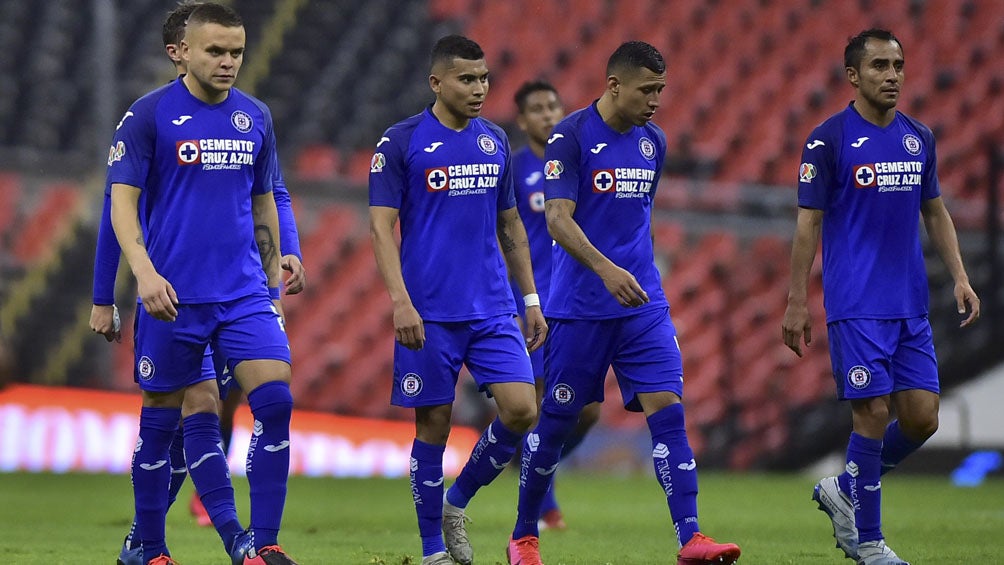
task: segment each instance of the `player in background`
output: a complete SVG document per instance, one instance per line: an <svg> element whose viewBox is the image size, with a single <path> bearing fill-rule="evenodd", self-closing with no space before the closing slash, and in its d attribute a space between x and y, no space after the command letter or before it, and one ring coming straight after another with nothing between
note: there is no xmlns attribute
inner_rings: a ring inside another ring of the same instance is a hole
<svg viewBox="0 0 1004 565"><path fill-rule="evenodd" d="M844 53L846 77L856 92L852 103L820 125L807 138L799 171L798 210L791 262L791 281L782 329L785 344L801 357L801 341L810 344L812 322L807 305L808 280L820 238L823 246L823 290L831 358L838 399L851 401L852 430L846 454L846 471L839 476L821 479L812 496L831 519L837 544L847 556L864 565L905 564L885 543L881 527L881 476L919 448L938 428L939 388L938 369L928 317L929 293L925 264L919 234L918 217L922 216L929 236L951 274L959 314L969 313L960 326L969 326L980 317L980 301L970 284L962 260L954 224L940 195L934 137L928 127L896 110L904 80L904 54L901 42L887 30L869 29L850 39Z"/></svg>
<svg viewBox="0 0 1004 565"><path fill-rule="evenodd" d="M279 299L278 215L272 191L275 168L275 138L267 106L234 88L245 47L245 32L240 17L229 7L207 2L196 7L189 16L180 52L188 71L185 76L136 100L117 128L109 156L108 182L111 186L111 217L115 235L137 281L143 306L136 318L136 372L143 396L139 436L132 461L137 530L146 563L173 564L163 536L170 478L169 446L183 420L185 457L189 473L234 563L275 565L293 563L277 544L289 469L290 359ZM218 364L224 363L247 394L255 425L246 465L251 495L251 525L244 531L237 518L225 455L220 447L219 394L214 377L200 371L206 347L211 344Z"/></svg>
<svg viewBox="0 0 1004 565"><path fill-rule="evenodd" d="M543 172L545 147L553 128L565 114L555 86L539 80L524 83L515 93L514 99L518 112L516 120L518 126L527 138L527 145L513 153L513 177L518 211L527 231L536 288L544 307L548 304L553 240L548 233L544 212ZM599 403L591 403L581 411L578 424L563 448L562 459L580 444L586 433L599 420ZM556 498L553 482L552 488L548 490L542 507L541 527L561 530L567 527ZM530 354L539 406L542 399L544 384L543 348L539 348ZM510 279L519 317L523 318L525 309L520 298L520 290L514 279Z"/></svg>
<svg viewBox="0 0 1004 565"><path fill-rule="evenodd" d="M110 186L106 186L104 205L98 237L94 273L94 293L90 324L92 330L103 335L109 342L121 340L119 323L116 319L117 310L114 305L114 288L121 250L115 238L110 219ZM285 252L281 260L282 268L292 273L286 281L286 294L297 294L303 290L306 280L306 274L302 264L297 230L289 195L277 160L273 191L279 216L280 242ZM230 375L216 375L211 348L206 348L201 371L218 379L222 403L220 417L224 453L228 455L233 429L233 417L243 395ZM184 36L185 22L197 3L183 3L167 14L162 31L166 53L174 64L179 77L187 73L180 55L180 43ZM183 435L180 428L172 443L170 463L172 471L169 491L168 506L172 505L187 475L183 449ZM119 565L142 565L142 548L135 536L136 524L134 520L123 544L118 560ZM212 522L197 493L193 492L190 508L200 526L210 526Z"/></svg>
<svg viewBox="0 0 1004 565"><path fill-rule="evenodd" d="M469 38L454 35L441 38L432 49L429 83L436 101L422 112L390 127L379 140L371 165L369 188L371 232L377 264L391 298L396 336L392 404L415 409L416 434L411 455L411 486L422 541L423 565L449 565L456 561L468 565L474 560L465 525L465 508L479 488L490 483L505 467L537 413L529 353L541 346L548 332L534 284L526 233L514 200L509 141L501 128L479 116L488 90L488 69L482 49ZM455 483L444 496L443 454L450 431L452 407L460 365L465 363L480 388L495 398L499 414L483 434ZM525 297L526 338L516 323L514 302L507 281L503 254ZM400 248L395 238L395 225L401 218Z"/></svg>
<svg viewBox="0 0 1004 565"><path fill-rule="evenodd" d="M603 400L605 375L612 364L627 410L644 412L652 437L655 474L666 495L675 528L679 564L734 563L741 551L735 544L720 544L700 533L697 518L697 471L684 424L681 353L654 258L651 230L653 200L666 152L665 135L652 121L666 82L666 65L659 51L647 43L634 41L622 44L611 54L606 69L606 89L597 102L566 117L554 129L545 147L545 212L548 229L558 246L554 251L549 300L545 307L551 331L545 350L546 386L539 422L523 444L517 521L506 553L511 564L540 565L538 516L565 443L572 434L584 405Z"/></svg>

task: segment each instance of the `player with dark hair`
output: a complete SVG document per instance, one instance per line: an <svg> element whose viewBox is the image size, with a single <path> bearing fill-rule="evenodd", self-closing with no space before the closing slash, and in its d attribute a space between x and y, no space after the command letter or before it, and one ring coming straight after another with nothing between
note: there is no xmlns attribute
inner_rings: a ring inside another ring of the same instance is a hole
<svg viewBox="0 0 1004 565"><path fill-rule="evenodd" d="M136 374L143 396L139 436L133 458L133 481L136 504L136 530L147 564L173 564L163 537L170 479L169 447L183 417L185 457L189 473L234 563L275 565L293 563L277 545L289 469L290 359L279 299L278 213L272 192L275 175L275 139L267 106L232 87L245 50L245 32L240 17L229 7L207 3L198 5L188 17L180 51L188 74L136 101L118 125L108 160L112 224L118 241L136 279L143 306L136 318ZM247 392L255 425L246 465L251 494L251 525L245 532L238 521L225 456L220 446L219 393L214 376L200 371L206 347L212 344L216 359ZM268 235L255 241L256 228Z"/></svg>
<svg viewBox="0 0 1004 565"><path fill-rule="evenodd" d="M554 127L565 114L555 86L543 80L525 82L515 93L514 100L518 111L516 122L527 138L527 145L513 154L513 177L518 211L526 228L537 291L543 304L547 303L550 284L552 239L548 233L544 212L543 172L545 147ZM562 452L563 459L579 445L587 432L599 418L599 403L591 403L584 408L572 436L566 442ZM567 527L557 501L553 484L544 498L540 523L541 528L563 529ZM542 398L544 387L544 372L543 349L539 348L530 355L536 383L538 406ZM519 287L513 283L513 291L519 316L523 318L524 312L519 296Z"/></svg>
<svg viewBox="0 0 1004 565"><path fill-rule="evenodd" d="M514 201L509 141L501 128L479 116L488 90L488 70L482 49L468 38L454 35L441 38L432 49L429 83L436 100L428 109L389 128L379 140L371 164L369 187L371 232L377 264L392 300L395 331L393 405L415 408L416 434L411 455L411 482L425 565L449 565L456 561L468 565L474 560L465 525L465 508L479 488L490 483L505 467L537 413L529 353L541 346L548 332L535 288L526 233ZM495 398L499 414L482 435L460 475L444 497L443 456L448 434L460 365L465 363L480 388ZM515 306L507 281L503 254L525 297L526 338L515 321ZM395 237L395 226L401 220L400 248Z"/></svg>
<svg viewBox="0 0 1004 565"><path fill-rule="evenodd" d="M854 100L843 110L819 125L807 138L799 171L798 212L791 261L791 283L782 327L784 343L801 357L801 341L810 344L812 322L807 306L808 282L820 237L823 245L823 290L832 366L839 399L851 401L852 427L843 475L821 479L812 496L831 519L837 544L848 557L864 565L905 564L885 543L881 527L881 476L919 448L937 429L940 385L929 317L929 295L926 270L919 234L918 217L922 216L929 236L955 282L954 292L959 314L969 313L960 326L968 326L979 318L981 304L969 281L961 256L954 224L940 195L934 137L928 127L896 110L905 76L902 43L888 30L870 29L850 39L845 49L846 77L855 90Z"/></svg>
<svg viewBox="0 0 1004 565"><path fill-rule="evenodd" d="M651 121L666 83L666 65L659 51L647 43L633 41L620 45L609 58L605 91L597 102L568 116L554 128L545 148L545 212L548 229L555 242L549 299L544 308L552 331L545 349L546 387L539 422L523 444L517 521L507 549L510 564L540 565L538 517L566 440L572 434L584 405L604 400L604 377L612 364L627 410L644 412L652 437L654 466L659 483L665 491L676 532L679 564L732 563L741 555L737 544L720 544L698 531L696 464L686 435L682 397L682 363L676 335L654 258L651 230L653 200L666 151L665 135Z"/></svg>

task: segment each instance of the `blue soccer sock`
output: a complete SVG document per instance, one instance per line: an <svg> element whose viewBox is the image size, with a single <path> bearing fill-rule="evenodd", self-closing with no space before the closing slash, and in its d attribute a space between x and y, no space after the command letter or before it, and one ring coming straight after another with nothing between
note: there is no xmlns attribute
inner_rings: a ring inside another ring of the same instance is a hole
<svg viewBox="0 0 1004 565"><path fill-rule="evenodd" d="M256 549L276 544L286 497L290 457L290 438L289 431L293 402L288 383L280 381L272 381L259 386L248 394L248 402L255 421L246 463L246 473L250 489L251 517L250 525Z"/></svg>
<svg viewBox="0 0 1004 565"><path fill-rule="evenodd" d="M699 530L697 504L698 485L697 480L696 463L686 434L684 410L682 403L676 403L665 407L649 416L647 420L652 438L653 449L652 453L656 477L665 492L680 546L685 545Z"/></svg>
<svg viewBox="0 0 1004 565"><path fill-rule="evenodd" d="M446 493L446 501L457 508L465 508L469 502L480 488L489 484L501 473L512 458L521 436L505 427L497 417L486 429L472 451L471 455L455 482Z"/></svg>
<svg viewBox="0 0 1004 565"><path fill-rule="evenodd" d="M907 437L903 432L897 419L891 422L886 428L882 442L881 465L881 473L884 474L892 470L903 460L922 446L924 442L917 442Z"/></svg>
<svg viewBox="0 0 1004 565"><path fill-rule="evenodd" d="M564 461L581 443L585 437L586 433L579 430L577 425L571 436L566 440L562 448L560 456L560 461ZM552 477L551 486L545 494L541 508L541 515L553 510L559 509L559 505L556 498L555 479L557 477Z"/></svg>
<svg viewBox="0 0 1004 565"><path fill-rule="evenodd" d="M171 469L171 474L168 495L168 509L174 503L181 488L187 476L187 468L185 462L183 447L183 434L180 427L174 435L169 451L169 462ZM136 534L137 526L135 516L129 531L123 543L128 550L139 545L139 540Z"/></svg>
<svg viewBox="0 0 1004 565"><path fill-rule="evenodd" d="M881 466L882 440L870 439L852 432L847 449L847 461L845 474L847 482L847 493L855 510L855 522L858 532L858 543L883 539L881 528Z"/></svg>
<svg viewBox="0 0 1004 565"><path fill-rule="evenodd" d="M413 442L410 464L410 473L411 485L423 550L423 556L429 556L446 550L442 532L444 478L443 471L443 457L446 445L435 445L426 443L416 438Z"/></svg>
<svg viewBox="0 0 1004 565"><path fill-rule="evenodd" d="M132 461L132 478L135 504L136 536L143 547L145 562L162 554L169 555L165 539L165 527L167 507L167 496L171 473L169 461L170 446L178 427L181 412L180 408L162 408L142 407L140 417L139 434Z"/></svg>
<svg viewBox="0 0 1004 565"><path fill-rule="evenodd" d="M538 523L544 498L551 487L553 475L557 468L563 444L571 434L577 421L577 415L556 414L542 409L537 427L526 436L522 450L517 518L512 536L514 540L528 535L539 536Z"/></svg>
<svg viewBox="0 0 1004 565"><path fill-rule="evenodd" d="M559 508L555 493L555 477L552 477L550 487L544 494L541 503L540 514L542 516L548 512Z"/></svg>
<svg viewBox="0 0 1004 565"><path fill-rule="evenodd" d="M169 450L169 454L171 470L171 476L168 497L168 506L170 507L176 501L177 496L187 477L188 473L184 450L184 437L183 428L179 427L175 434Z"/></svg>
<svg viewBox="0 0 1004 565"><path fill-rule="evenodd" d="M219 428L219 417L214 413L196 413L185 418L183 428L186 459L191 477L204 507L226 548L230 548L234 539L242 533L243 529L239 522L235 508L234 491L230 478L226 457L221 447L222 443Z"/></svg>

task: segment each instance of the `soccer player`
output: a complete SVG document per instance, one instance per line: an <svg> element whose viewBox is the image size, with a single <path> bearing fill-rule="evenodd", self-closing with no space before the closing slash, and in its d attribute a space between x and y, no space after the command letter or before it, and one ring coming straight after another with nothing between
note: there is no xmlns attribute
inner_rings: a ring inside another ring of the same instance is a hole
<svg viewBox="0 0 1004 565"><path fill-rule="evenodd" d="M105 336L108 341L119 340L121 336L114 305L114 286L121 250L112 230L110 215L110 186L106 186L104 206L98 237L94 277L94 294L90 322L92 330ZM285 252L281 260L282 268L292 273L286 281L286 294L296 294L302 291L306 282L306 275L300 255L298 235L289 196L277 160L273 191L279 216L280 242ZM220 418L224 453L228 455L233 431L233 417L243 395L229 374L217 375L213 360L211 347L207 347L201 370L205 374L218 379L222 401ZM182 3L167 15L162 29L166 53L174 64L179 76L186 74L185 64L180 55L180 43L184 36L185 22L197 3ZM180 428L172 443L170 460L172 472L168 496L168 506L172 505L187 475L183 449L183 435ZM135 536L136 526L135 519L124 541L118 560L120 565L142 565L142 548ZM205 526L213 524L196 491L192 497L190 507L199 524Z"/></svg>
<svg viewBox="0 0 1004 565"><path fill-rule="evenodd" d="M536 288L542 302L546 307L550 283L552 239L548 233L544 212L543 174L545 145L554 127L565 114L556 89L549 82L537 80L524 83L513 96L518 112L516 120L518 126L527 138L527 145L513 154L513 177L518 211L527 231ZM563 459L580 444L586 433L599 419L599 403L591 403L583 409L573 434L566 442L562 452ZM548 490L542 507L541 528L563 529L567 527L556 498L554 485ZM538 405L541 403L544 387L544 371L543 348L539 348L530 354L535 379ZM511 278L518 315L522 319L525 309L519 297L520 289Z"/></svg>
<svg viewBox="0 0 1004 565"><path fill-rule="evenodd" d="M659 51L645 42L633 41L620 45L608 59L606 89L597 102L566 117L554 129L545 147L545 212L548 229L555 241L549 298L545 308L552 331L545 351L546 385L539 422L523 444L517 521L506 553L511 564L540 565L538 515L560 459L562 447L574 430L583 406L603 400L604 378L611 364L620 385L625 409L644 412L651 432L656 477L665 491L676 532L679 564L732 563L741 555L737 544L720 544L700 533L698 525L696 464L686 436L682 395L682 364L676 334L654 259L651 229L653 199L666 151L665 135L651 121L666 83L666 65Z"/></svg>
<svg viewBox="0 0 1004 565"><path fill-rule="evenodd" d="M534 284L526 233L515 204L508 138L499 127L479 116L488 90L488 69L482 49L469 38L453 35L439 39L432 50L429 83L436 101L424 111L389 128L379 140L371 165L369 188L371 231L377 264L392 300L395 332L393 405L415 408L416 434L411 455L411 482L423 552L423 565L449 565L455 561L469 565L474 558L465 527L465 507L480 487L488 484L503 470L537 413L529 353L541 346L548 332ZM442 460L448 433L460 364L466 364L479 387L495 398L499 414L482 435L460 475L444 497ZM525 297L526 339L521 335L499 245ZM400 247L395 238L395 224L401 219Z"/></svg>
<svg viewBox="0 0 1004 565"><path fill-rule="evenodd" d="M904 54L901 42L888 30L869 29L850 39L844 51L845 73L856 94L852 103L820 125L808 136L799 170L798 211L792 252L790 289L782 328L785 345L802 357L800 340L810 344L812 322L807 306L807 286L819 239L823 243L823 289L832 364L838 398L852 403L852 431L846 453L846 471L839 476L823 478L815 487L813 498L830 517L838 546L849 557L864 565L905 564L885 543L881 527L881 476L921 446L938 428L939 387L938 370L928 318L929 296L925 264L919 237L918 217L923 217L927 232L955 281L954 293L960 315L970 310L960 326L969 326L980 317L980 301L970 284L962 261L954 224L940 195L934 138L928 127L896 110L904 79ZM893 409L898 418L889 422Z"/></svg>
<svg viewBox="0 0 1004 565"><path fill-rule="evenodd" d="M245 31L239 15L228 7L207 2L196 7L188 18L180 52L189 73L137 100L119 123L108 159L112 226L136 280L143 306L136 318L136 372L143 395L139 437L132 462L137 528L146 563L173 563L163 535L171 468L167 465L170 444L183 416L185 457L190 475L234 562L278 564L293 563L277 544L289 468L290 359L279 299L278 217L273 192L275 140L270 115L264 104L233 88L245 48ZM246 532L239 525L220 435L218 411L219 394L214 378L199 371L206 346L212 344L215 355L247 393L255 425L246 465L251 494L251 525Z"/></svg>

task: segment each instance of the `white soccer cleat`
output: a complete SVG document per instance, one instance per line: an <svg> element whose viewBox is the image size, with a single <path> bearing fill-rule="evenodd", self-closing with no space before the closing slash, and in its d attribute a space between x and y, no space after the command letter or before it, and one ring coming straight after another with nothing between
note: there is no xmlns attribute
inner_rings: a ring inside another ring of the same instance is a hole
<svg viewBox="0 0 1004 565"><path fill-rule="evenodd" d="M466 529L466 522L472 521L466 515L463 509L454 506L444 501L442 526L445 544L452 558L462 565L471 565L473 561L473 550L469 541Z"/></svg>
<svg viewBox="0 0 1004 565"><path fill-rule="evenodd" d="M847 558L858 559L858 536L856 527L854 510L848 497L840 490L837 477L825 477L816 484L812 497L818 504L819 509L828 515L831 521L837 545L845 554Z"/></svg>
<svg viewBox="0 0 1004 565"><path fill-rule="evenodd" d="M860 543L858 547L857 565L911 565L898 557L885 543L884 540L879 540Z"/></svg>

